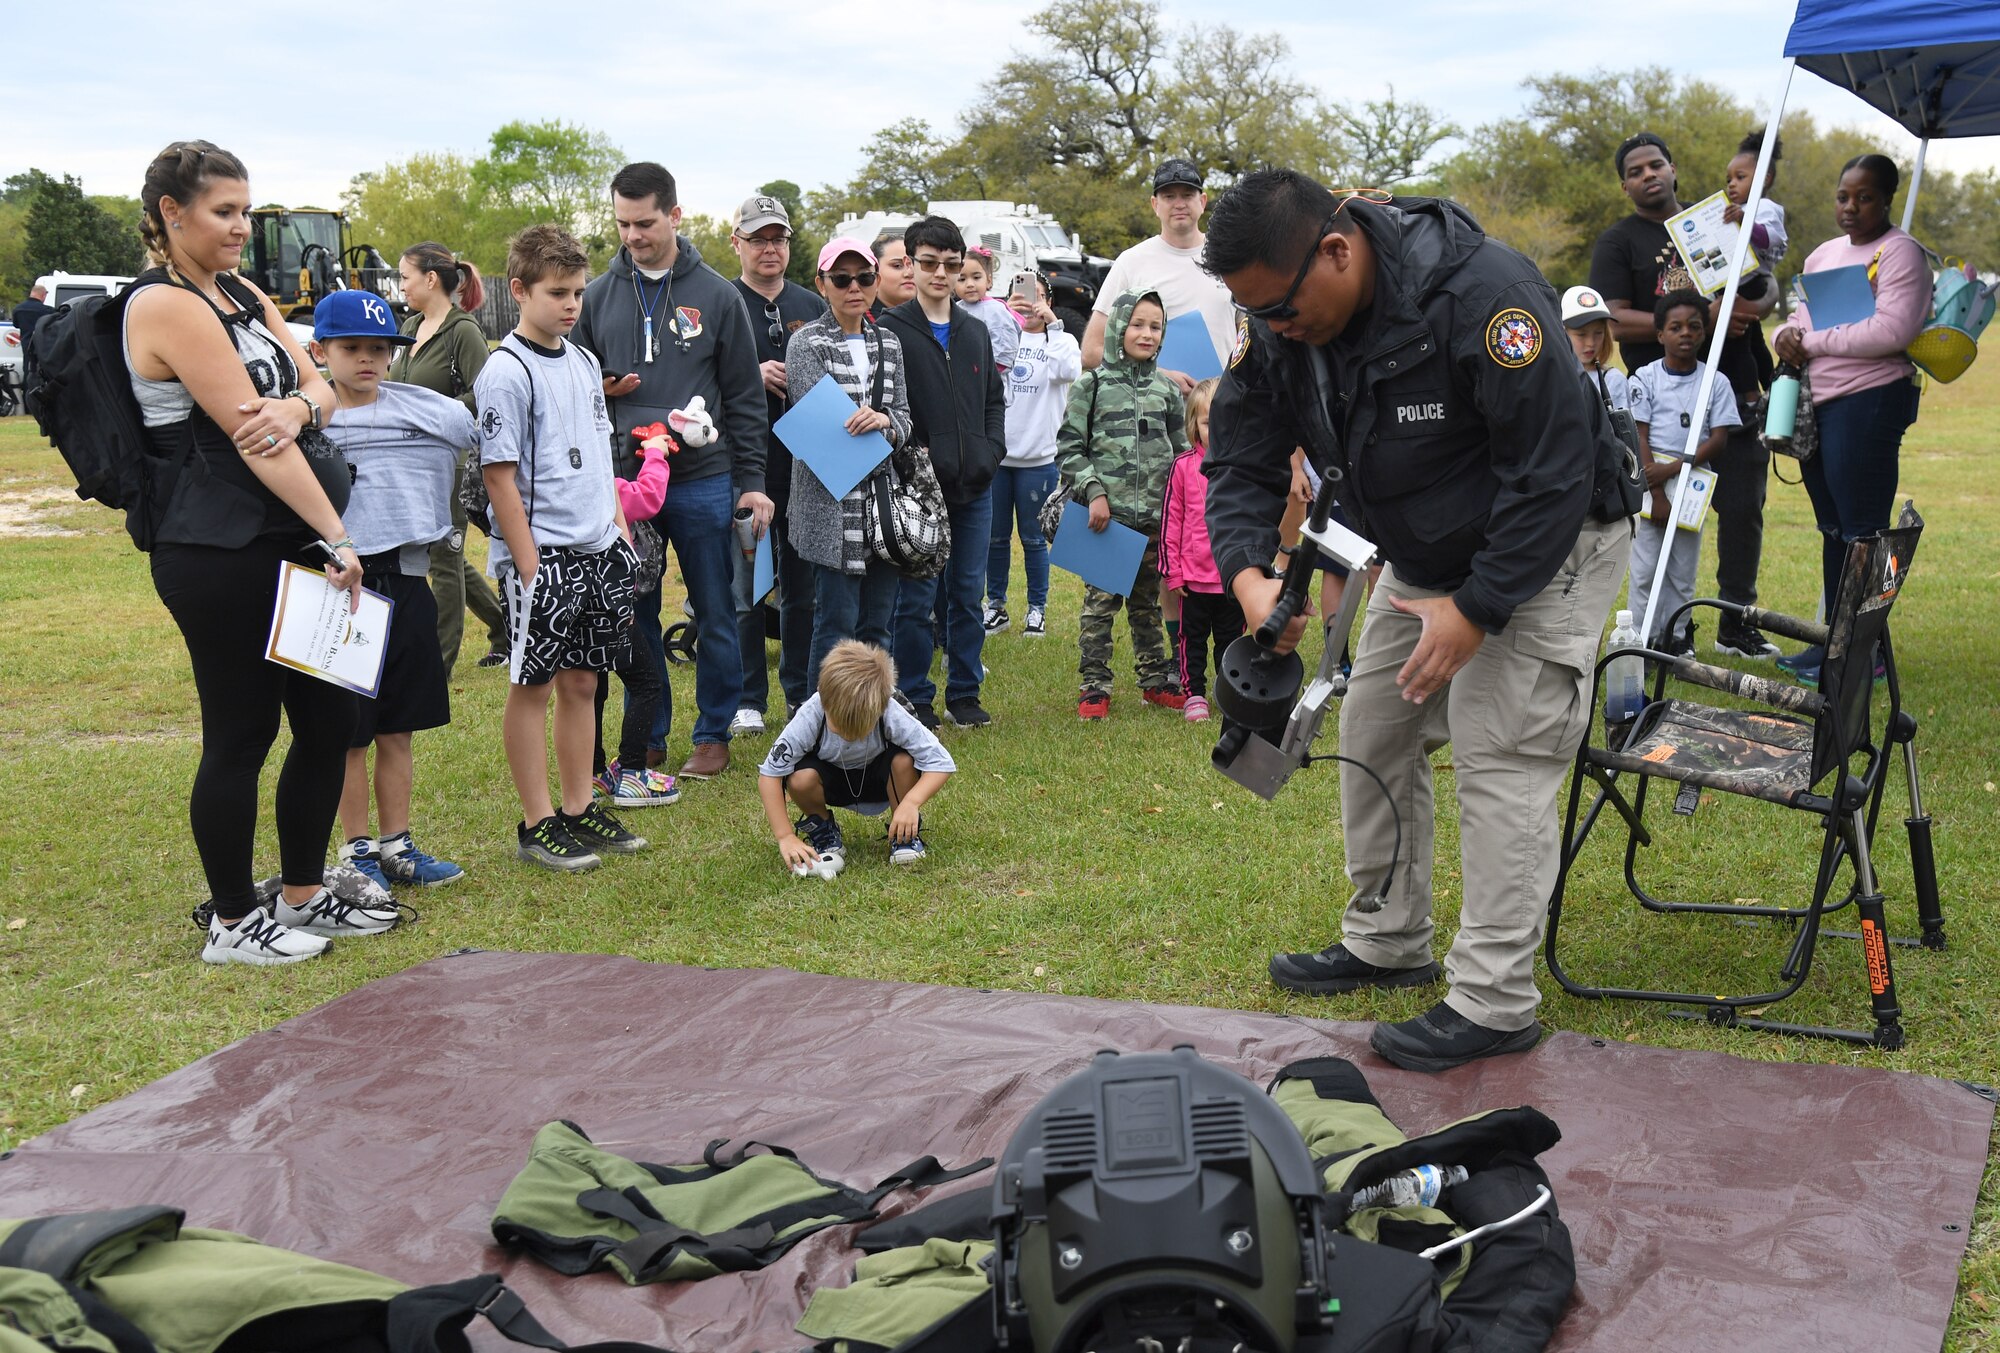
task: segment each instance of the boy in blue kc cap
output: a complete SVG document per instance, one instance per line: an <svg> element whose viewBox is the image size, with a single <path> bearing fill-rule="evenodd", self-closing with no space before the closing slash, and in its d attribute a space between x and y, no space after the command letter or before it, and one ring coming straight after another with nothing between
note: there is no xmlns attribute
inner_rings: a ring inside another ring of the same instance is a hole
<svg viewBox="0 0 2000 1353"><path fill-rule="evenodd" d="M423 388L383 380L395 348L413 341L399 332L387 301L370 291L346 290L331 292L315 307L313 357L325 367L336 399L325 430L349 462L354 482L347 518L363 565L365 585L387 597L394 607L380 681L375 698L364 698L347 760L340 815L345 839L339 856L381 884L442 885L464 877L461 867L428 855L413 843L410 819L414 777L413 734L451 721L446 676L435 636L438 612L428 582L429 546L451 530L449 505L459 458L477 442L475 422L464 404ZM373 797L381 836L370 833L371 786L368 750L374 744Z"/></svg>

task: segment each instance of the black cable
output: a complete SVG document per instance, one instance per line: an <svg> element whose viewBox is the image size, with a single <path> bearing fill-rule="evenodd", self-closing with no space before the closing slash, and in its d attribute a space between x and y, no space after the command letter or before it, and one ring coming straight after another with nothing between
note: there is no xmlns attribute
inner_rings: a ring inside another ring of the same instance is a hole
<svg viewBox="0 0 2000 1353"><path fill-rule="evenodd" d="M1399 869L1402 838L1400 814L1394 799L1386 784L1373 769L1361 761L1338 754L1328 754L1316 756L1308 755L1305 764L1322 761L1336 761L1355 767L1368 776L1381 793L1390 808L1394 830L1391 861L1382 886L1377 893L1356 898L1354 904L1361 912L1370 913L1381 910L1388 900L1388 892Z"/></svg>

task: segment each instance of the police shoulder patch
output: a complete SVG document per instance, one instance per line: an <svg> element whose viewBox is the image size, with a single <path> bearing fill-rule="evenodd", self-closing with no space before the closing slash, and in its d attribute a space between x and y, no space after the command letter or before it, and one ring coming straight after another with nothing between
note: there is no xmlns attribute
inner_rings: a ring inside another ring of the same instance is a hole
<svg viewBox="0 0 2000 1353"><path fill-rule="evenodd" d="M1249 320L1247 315L1239 313L1237 319L1237 327L1231 353L1228 362L1228 367L1233 369L1242 361L1250 345L1250 336Z"/></svg>
<svg viewBox="0 0 2000 1353"><path fill-rule="evenodd" d="M1536 360L1543 347L1543 336L1537 321L1524 309L1510 308L1501 311L1492 318L1486 329L1486 347L1490 357L1501 366L1510 369L1524 368Z"/></svg>

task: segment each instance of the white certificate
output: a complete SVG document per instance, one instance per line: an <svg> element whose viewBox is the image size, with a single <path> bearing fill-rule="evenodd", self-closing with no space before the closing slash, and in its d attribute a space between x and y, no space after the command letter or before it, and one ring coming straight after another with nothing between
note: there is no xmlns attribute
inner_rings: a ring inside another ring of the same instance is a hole
<svg viewBox="0 0 2000 1353"><path fill-rule="evenodd" d="M1665 224L1674 245L1699 293L1711 297L1720 293L1727 285L1730 258L1736 245L1739 226L1725 221L1722 216L1730 204L1724 192L1719 191L1666 220ZM1747 276L1757 268L1755 250L1746 248L1741 276Z"/></svg>
<svg viewBox="0 0 2000 1353"><path fill-rule="evenodd" d="M1685 493L1681 495L1676 525L1679 530L1697 532L1701 531L1718 473L1703 466L1681 472L1690 477ZM1679 487L1680 474L1663 484L1663 490L1671 510ZM1640 515L1647 520L1654 520L1651 497L1649 493ZM1656 456L1656 460L1667 463L1679 458Z"/></svg>
<svg viewBox="0 0 2000 1353"><path fill-rule="evenodd" d="M394 605L387 597L363 588L359 608L350 612L348 591L332 587L324 572L284 561L280 566L277 594L265 656L268 660L373 698L378 692Z"/></svg>

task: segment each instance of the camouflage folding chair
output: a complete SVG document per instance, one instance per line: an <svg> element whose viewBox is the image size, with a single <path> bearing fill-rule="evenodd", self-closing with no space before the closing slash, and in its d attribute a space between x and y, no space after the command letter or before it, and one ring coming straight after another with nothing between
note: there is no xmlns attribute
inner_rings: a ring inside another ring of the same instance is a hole
<svg viewBox="0 0 2000 1353"><path fill-rule="evenodd" d="M1678 609L1663 631L1676 632L1682 616L1695 607L1713 607L1748 624L1826 648L1818 691L1646 649L1620 649L1598 662L1591 709L1596 710L1605 667L1621 653L1640 653L1655 671L1650 703L1614 746L1580 746L1568 799L1562 864L1548 908L1545 953L1549 969L1566 991L1583 998L1659 1001L1695 1008L1672 1013L1729 1026L1829 1038L1893 1049L1904 1043L1890 957L1891 943L1945 948L1928 817L1922 807L1914 743L1916 720L1903 709L1887 621L1910 566L1924 522L1906 501L1897 526L1851 544L1828 625L1705 598ZM1568 975L1557 954L1568 875L1607 802L1628 825L1624 880L1646 910L1771 919L1795 931L1774 991L1732 996L1585 985ZM1654 844L1644 820L1649 783L1658 778L1679 784L1675 813L1692 816L1704 789L1752 798L1817 816L1823 838L1810 901L1803 907L1668 901L1650 894L1636 876L1639 849ZM1786 999L1805 983L1820 935L1822 916L1853 903L1857 916L1871 998L1874 1029L1838 1029L1740 1017L1740 1011ZM1894 750L1900 746L1912 811L1906 820L1922 940L1891 941L1870 849ZM1666 696L1668 679L1727 693L1763 708L1724 708ZM1888 714L1879 746L1871 731L1876 657L1886 668ZM1829 907L1828 897L1845 864L1853 878L1847 893ZM1596 798L1578 820L1584 783L1597 786ZM1620 776L1638 777L1628 798Z"/></svg>

